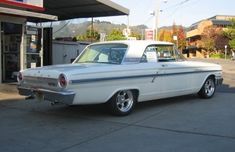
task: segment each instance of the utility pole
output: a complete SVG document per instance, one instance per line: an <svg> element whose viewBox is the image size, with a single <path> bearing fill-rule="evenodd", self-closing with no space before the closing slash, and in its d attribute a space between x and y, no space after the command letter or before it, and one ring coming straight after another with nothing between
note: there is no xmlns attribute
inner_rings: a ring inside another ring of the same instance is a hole
<svg viewBox="0 0 235 152"><path fill-rule="evenodd" d="M159 7L161 6L158 5L157 9L155 11L155 18L154 31L153 29L154 34L153 38L154 40L158 40L158 29L159 15L159 10L160 12ZM160 3L159 2L159 4L160 4Z"/></svg>
<svg viewBox="0 0 235 152"><path fill-rule="evenodd" d="M178 51L178 39L177 35L173 35L173 40L176 41L176 48Z"/></svg>
<svg viewBox="0 0 235 152"><path fill-rule="evenodd" d="M223 46L225 47L225 61L227 57L227 45Z"/></svg>
<svg viewBox="0 0 235 152"><path fill-rule="evenodd" d="M154 33L154 39L157 40L158 40L158 33L159 19L159 13L161 10L160 9L160 5L162 0L156 0L160 2L156 3L156 8L154 12L155 18L154 31L153 29ZM163 0L164 3L167 3L167 0Z"/></svg>
<svg viewBox="0 0 235 152"><path fill-rule="evenodd" d="M127 15L127 29L129 29L129 15Z"/></svg>
<svg viewBox="0 0 235 152"><path fill-rule="evenodd" d="M94 21L92 16L91 21L91 28L90 32L91 40L90 39L91 43L92 43L94 35Z"/></svg>

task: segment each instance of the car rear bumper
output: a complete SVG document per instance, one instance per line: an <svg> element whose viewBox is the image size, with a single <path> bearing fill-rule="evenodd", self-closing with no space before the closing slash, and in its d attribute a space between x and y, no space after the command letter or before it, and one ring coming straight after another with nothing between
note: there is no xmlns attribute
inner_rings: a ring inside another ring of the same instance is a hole
<svg viewBox="0 0 235 152"><path fill-rule="evenodd" d="M39 89L29 88L18 86L18 90L20 95L27 96L34 96L39 97L45 100L47 100L53 102L63 103L68 105L72 105L74 100L75 92L71 91L55 91L43 89Z"/></svg>

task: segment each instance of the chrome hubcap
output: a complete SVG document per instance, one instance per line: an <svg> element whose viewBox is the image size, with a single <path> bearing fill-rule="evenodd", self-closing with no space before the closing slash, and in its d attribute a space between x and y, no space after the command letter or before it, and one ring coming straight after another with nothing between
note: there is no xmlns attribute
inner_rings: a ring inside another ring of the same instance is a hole
<svg viewBox="0 0 235 152"><path fill-rule="evenodd" d="M133 95L131 91L127 90L125 90L118 92L118 94L116 100L117 108L122 112L126 112L130 110L134 102L133 97Z"/></svg>
<svg viewBox="0 0 235 152"><path fill-rule="evenodd" d="M205 92L207 96L209 96L213 95L213 94L215 90L215 85L213 80L212 79L208 79L205 84Z"/></svg>

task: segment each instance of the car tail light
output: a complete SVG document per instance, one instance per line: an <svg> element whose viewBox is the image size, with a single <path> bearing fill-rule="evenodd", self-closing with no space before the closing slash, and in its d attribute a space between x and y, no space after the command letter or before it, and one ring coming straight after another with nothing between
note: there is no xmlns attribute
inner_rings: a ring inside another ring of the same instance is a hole
<svg viewBox="0 0 235 152"><path fill-rule="evenodd" d="M21 72L19 72L17 77L17 81L20 82L23 80L23 76Z"/></svg>
<svg viewBox="0 0 235 152"><path fill-rule="evenodd" d="M58 83L61 88L66 88L67 84L67 79L65 75L64 74L60 74L58 79Z"/></svg>

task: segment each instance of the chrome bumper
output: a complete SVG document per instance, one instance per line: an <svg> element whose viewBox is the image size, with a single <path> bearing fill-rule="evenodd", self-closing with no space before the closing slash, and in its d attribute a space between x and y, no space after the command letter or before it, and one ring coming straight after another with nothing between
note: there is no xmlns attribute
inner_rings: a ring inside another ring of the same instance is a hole
<svg viewBox="0 0 235 152"><path fill-rule="evenodd" d="M220 77L215 79L217 80L215 81L216 85L222 85L223 81L223 79L224 78Z"/></svg>
<svg viewBox="0 0 235 152"><path fill-rule="evenodd" d="M41 99L47 100L52 102L56 102L63 103L68 105L72 105L74 99L75 93L76 92L70 91L54 91L43 89L39 89L29 88L18 86L18 90L20 95L27 96L39 96L43 98Z"/></svg>

